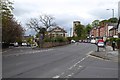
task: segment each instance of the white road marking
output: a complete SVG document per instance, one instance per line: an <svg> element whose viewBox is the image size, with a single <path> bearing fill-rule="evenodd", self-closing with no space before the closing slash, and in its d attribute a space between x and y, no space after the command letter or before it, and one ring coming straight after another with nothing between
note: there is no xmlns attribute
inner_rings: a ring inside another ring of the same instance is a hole
<svg viewBox="0 0 120 80"><path fill-rule="evenodd" d="M68 69L70 70L74 67L78 65L76 64L78 64L84 60L88 57L90 56L88 55L94 52L92 51L91 51L86 54L87 56L83 58L79 61L69 68ZM83 66L79 66L79 68L81 67Z"/></svg>
<svg viewBox="0 0 120 80"><path fill-rule="evenodd" d="M68 78L71 77L74 73L72 73L68 75L64 78Z"/></svg>
<svg viewBox="0 0 120 80"><path fill-rule="evenodd" d="M57 75L52 78L57 78L61 77Z"/></svg>
<svg viewBox="0 0 120 80"><path fill-rule="evenodd" d="M87 55L87 56L83 58L79 61L69 68L67 69L72 69L74 67L78 65L76 64L78 64L87 58L89 55ZM81 65L81 67L82 67L82 66Z"/></svg>
<svg viewBox="0 0 120 80"><path fill-rule="evenodd" d="M69 68L68 69L70 70L74 67L72 66Z"/></svg>
<svg viewBox="0 0 120 80"><path fill-rule="evenodd" d="M68 68L70 70L75 67L81 62L84 61L88 56L89 58L89 54L90 54L94 51L90 51L90 52L86 54L87 56L83 58L72 66ZM71 77L74 73L72 73L68 75L64 78L67 78ZM57 75L52 78L57 78L61 77ZM83 66L79 65L78 69L79 69ZM62 75L66 73L64 73L64 72L60 74Z"/></svg>
<svg viewBox="0 0 120 80"><path fill-rule="evenodd" d="M79 69L83 66L79 66L78 69Z"/></svg>

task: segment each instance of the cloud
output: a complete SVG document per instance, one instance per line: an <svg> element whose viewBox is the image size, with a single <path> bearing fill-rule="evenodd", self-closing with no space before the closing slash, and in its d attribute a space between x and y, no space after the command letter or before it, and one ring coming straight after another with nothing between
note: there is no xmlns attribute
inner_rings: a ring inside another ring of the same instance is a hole
<svg viewBox="0 0 120 80"><path fill-rule="evenodd" d="M13 12L17 20L18 20L22 23L23 27L27 28L26 27L25 23L26 24L30 18L35 17L36 17L41 14L48 14L52 15L56 18L55 21L58 25L63 26L68 32L71 27L72 27L72 23L74 20L78 20L82 22L81 23L85 25L92 22L93 20L100 19L107 19L111 17L112 17L112 10L107 11L106 9L114 9L115 11L115 16L117 16L118 11L118 1L120 0L14 0L14 8L15 8ZM29 32L26 33L30 33L30 30Z"/></svg>

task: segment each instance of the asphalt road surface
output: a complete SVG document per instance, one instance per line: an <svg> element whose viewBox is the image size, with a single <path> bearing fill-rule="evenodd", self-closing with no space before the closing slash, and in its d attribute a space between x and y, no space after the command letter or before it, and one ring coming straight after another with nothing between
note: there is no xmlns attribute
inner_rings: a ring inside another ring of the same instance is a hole
<svg viewBox="0 0 120 80"><path fill-rule="evenodd" d="M72 44L55 48L43 49L32 49L28 47L18 47L6 50L7 51L3 51L3 75L2 73L3 78L117 78L118 76L118 63L116 62L103 60L89 55L91 53L95 51L96 51L96 47L94 44L86 43L79 43L78 45L76 44Z"/></svg>

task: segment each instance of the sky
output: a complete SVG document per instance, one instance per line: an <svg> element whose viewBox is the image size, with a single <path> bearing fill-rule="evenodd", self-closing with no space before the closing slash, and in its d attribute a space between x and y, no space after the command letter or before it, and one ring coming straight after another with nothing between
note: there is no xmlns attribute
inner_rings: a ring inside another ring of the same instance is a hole
<svg viewBox="0 0 120 80"><path fill-rule="evenodd" d="M120 0L12 0L14 4L13 6L14 8L13 13L15 17L22 25L26 30L25 36L26 35L33 35L36 33L32 30L30 30L27 25L25 24L29 22L30 18L37 18L39 15L44 14L50 15L54 17L55 17L55 21L58 25L59 26L63 28L70 34L70 28L74 27L73 26L73 21L79 21L82 23L80 24L86 25L90 23L95 20L99 20L108 19L112 17L113 13L112 14L112 9L114 9L114 16L117 17L118 17L118 3ZM105 10L108 9L110 10Z"/></svg>

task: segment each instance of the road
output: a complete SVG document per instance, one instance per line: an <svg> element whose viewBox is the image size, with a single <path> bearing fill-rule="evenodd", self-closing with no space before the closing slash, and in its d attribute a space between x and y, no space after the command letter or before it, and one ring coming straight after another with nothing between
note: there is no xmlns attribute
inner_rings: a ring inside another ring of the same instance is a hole
<svg viewBox="0 0 120 80"><path fill-rule="evenodd" d="M103 60L89 55L91 53L95 51L96 51L96 47L94 44L84 43L79 43L78 45L76 44L70 44L70 45L53 48L45 49L40 49L42 50L37 49L25 48L25 47L9 49L8 50L3 52L3 78L117 78L118 76L118 66L117 62Z"/></svg>

